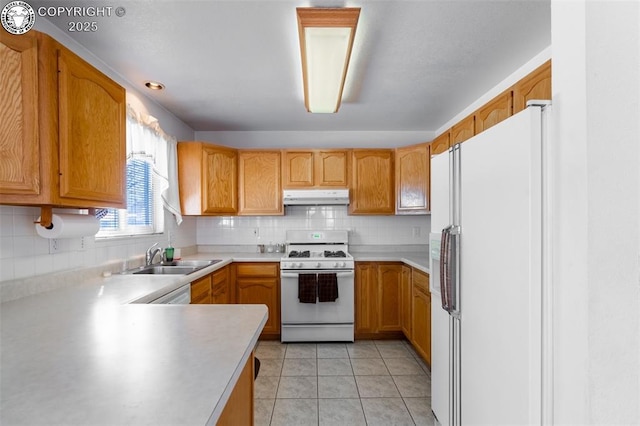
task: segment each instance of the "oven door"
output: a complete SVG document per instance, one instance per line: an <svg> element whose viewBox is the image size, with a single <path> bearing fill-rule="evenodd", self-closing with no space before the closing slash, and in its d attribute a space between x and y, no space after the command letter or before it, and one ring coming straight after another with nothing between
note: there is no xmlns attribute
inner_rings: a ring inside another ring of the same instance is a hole
<svg viewBox="0 0 640 426"><path fill-rule="evenodd" d="M281 275L281 321L283 325L308 324L354 324L354 270L302 270L290 271L282 270ZM333 273L337 274L338 292L338 298L333 302L300 303L298 296L298 275L306 273L312 274L321 273Z"/></svg>

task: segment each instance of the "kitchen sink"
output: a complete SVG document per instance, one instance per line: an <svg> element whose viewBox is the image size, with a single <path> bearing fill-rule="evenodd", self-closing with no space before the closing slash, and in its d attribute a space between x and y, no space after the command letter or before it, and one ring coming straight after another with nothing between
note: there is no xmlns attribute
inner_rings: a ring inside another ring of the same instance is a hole
<svg viewBox="0 0 640 426"><path fill-rule="evenodd" d="M129 270L124 272L124 274L161 275L187 275L211 265L214 265L222 260L217 259L215 260L180 260L144 266Z"/></svg>

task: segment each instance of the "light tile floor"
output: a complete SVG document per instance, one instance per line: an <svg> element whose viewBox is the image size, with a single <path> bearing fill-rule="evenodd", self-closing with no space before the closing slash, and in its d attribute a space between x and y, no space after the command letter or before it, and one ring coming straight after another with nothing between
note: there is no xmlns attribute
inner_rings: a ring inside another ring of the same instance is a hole
<svg viewBox="0 0 640 426"><path fill-rule="evenodd" d="M261 361L260 372L255 384L255 424L276 426L285 425L433 425L434 421L431 413L431 390L430 371L408 342L400 340L386 341L372 341L368 340L351 343L284 343L269 341L260 341L255 354Z"/></svg>

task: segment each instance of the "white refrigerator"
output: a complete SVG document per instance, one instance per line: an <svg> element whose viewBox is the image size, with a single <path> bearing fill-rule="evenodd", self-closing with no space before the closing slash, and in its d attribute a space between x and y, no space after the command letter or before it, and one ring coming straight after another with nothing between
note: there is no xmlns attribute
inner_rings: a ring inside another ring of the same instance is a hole
<svg viewBox="0 0 640 426"><path fill-rule="evenodd" d="M432 368L432 412L441 425L479 424L504 425L540 424L542 416L542 349L543 169L543 141L545 117L549 112L546 106L530 106L523 111L431 159L431 216Z"/></svg>

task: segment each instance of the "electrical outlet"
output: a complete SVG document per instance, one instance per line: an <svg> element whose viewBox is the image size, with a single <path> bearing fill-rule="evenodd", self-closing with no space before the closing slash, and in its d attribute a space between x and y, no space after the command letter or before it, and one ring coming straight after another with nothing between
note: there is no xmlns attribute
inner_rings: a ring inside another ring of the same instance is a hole
<svg viewBox="0 0 640 426"><path fill-rule="evenodd" d="M56 239L49 239L49 254L57 253L59 250L59 241Z"/></svg>
<svg viewBox="0 0 640 426"><path fill-rule="evenodd" d="M413 234L413 238L419 238L421 234L420 227L416 226L412 229Z"/></svg>

